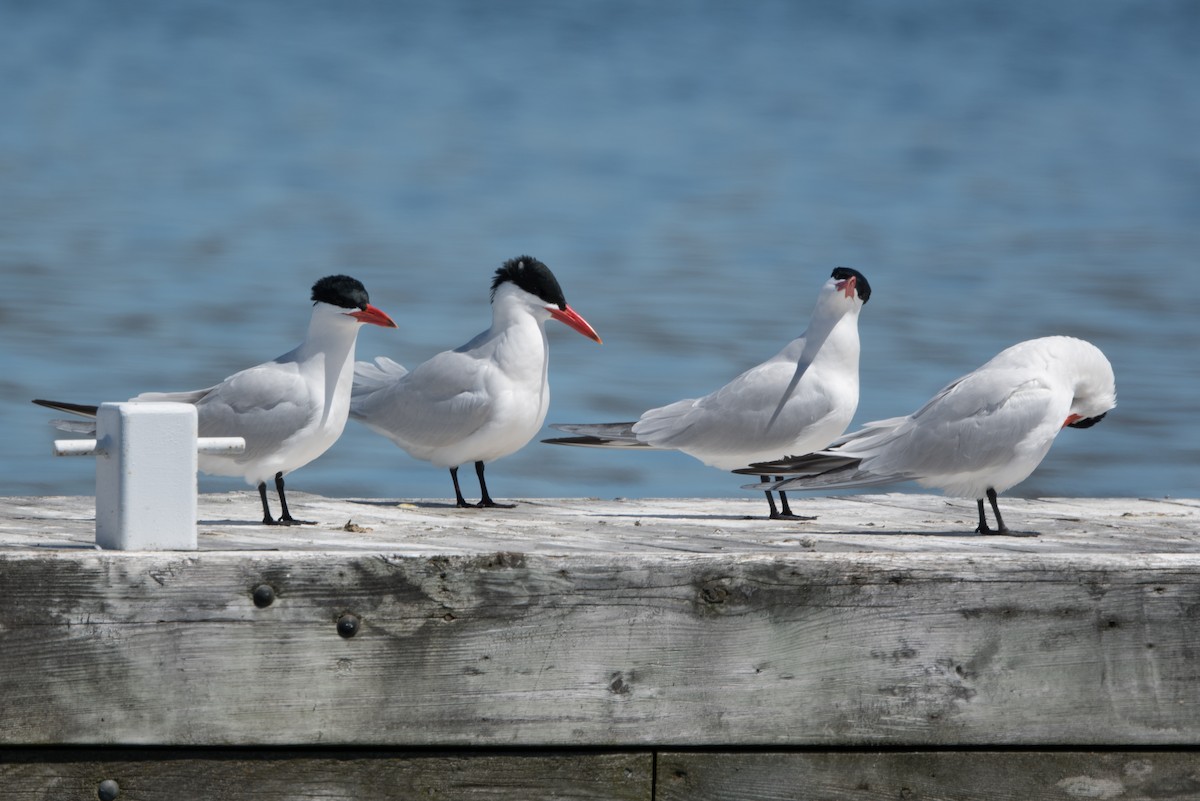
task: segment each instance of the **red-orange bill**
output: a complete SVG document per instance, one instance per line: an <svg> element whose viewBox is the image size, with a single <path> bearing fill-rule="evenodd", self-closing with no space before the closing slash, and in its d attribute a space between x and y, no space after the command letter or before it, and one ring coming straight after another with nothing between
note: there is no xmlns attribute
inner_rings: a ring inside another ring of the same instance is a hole
<svg viewBox="0 0 1200 801"><path fill-rule="evenodd" d="M548 307L553 318L567 325L583 335L601 344L601 338L587 322L568 305L564 309L560 309L556 306Z"/></svg>
<svg viewBox="0 0 1200 801"><path fill-rule="evenodd" d="M363 323L372 324L388 328L396 328L397 326L393 320L384 312L368 303L365 309L353 312L349 312L348 314Z"/></svg>

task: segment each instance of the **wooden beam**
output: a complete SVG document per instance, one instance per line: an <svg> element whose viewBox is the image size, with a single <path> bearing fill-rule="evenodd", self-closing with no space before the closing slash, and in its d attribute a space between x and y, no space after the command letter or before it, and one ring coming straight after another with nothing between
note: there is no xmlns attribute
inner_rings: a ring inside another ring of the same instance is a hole
<svg viewBox="0 0 1200 801"><path fill-rule="evenodd" d="M777 798L792 801L875 801L879 799L953 799L957 801L996 801L1001 798L1028 801L1059 801L1063 799L1179 799L1200 797L1200 777L1197 773L1198 752L1053 752L978 752L704 753L668 753L658 755L657 800L662 801L760 801Z"/></svg>
<svg viewBox="0 0 1200 801"><path fill-rule="evenodd" d="M331 743L397 746L995 745L1200 744L1200 556L1194 553L991 553L674 553L651 552L554 554L501 551L474 555L302 552L111 553L71 550L0 552L0 744L321 745Z"/></svg>
<svg viewBox="0 0 1200 801"><path fill-rule="evenodd" d="M202 551L239 550L367 552L462 555L499 551L564 555L583 553L755 553L837 552L1005 554L1036 553L1200 553L1200 500L1119 498L1045 499L1001 498L1005 520L1014 529L1040 532L1038 537L983 537L972 534L977 520L974 502L932 495L890 494L795 499L795 508L818 519L804 522L767 520L762 496L731 499L536 499L519 501L515 509L459 509L444 500L333 499L289 491L294 507L320 524L289 529L257 525L262 513L257 494L251 491L200 495L198 548ZM95 534L94 499L87 497L0 497L0 552L93 547Z"/></svg>
<svg viewBox="0 0 1200 801"><path fill-rule="evenodd" d="M97 750L32 749L0 752L0 774L6 801L41 801L51 796L58 801L94 801L98 798L133 799L218 799L226 801L386 801L403 798L449 801L485 798L500 801L536 801L554 799L609 801L651 801L652 754L524 753L455 753L438 755L352 751L326 751L139 749Z"/></svg>

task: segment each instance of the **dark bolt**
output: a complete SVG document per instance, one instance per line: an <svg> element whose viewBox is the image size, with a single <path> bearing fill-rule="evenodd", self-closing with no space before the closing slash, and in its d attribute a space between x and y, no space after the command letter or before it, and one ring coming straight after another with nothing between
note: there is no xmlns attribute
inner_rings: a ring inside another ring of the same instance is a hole
<svg viewBox="0 0 1200 801"><path fill-rule="evenodd" d="M114 801L118 797L120 788L117 782L113 780L104 780L98 785L97 796L101 801Z"/></svg>
<svg viewBox="0 0 1200 801"><path fill-rule="evenodd" d="M338 619L337 624L337 628L338 634L344 638L351 638L358 632L360 623L356 616L349 614L345 614Z"/></svg>
<svg viewBox="0 0 1200 801"><path fill-rule="evenodd" d="M253 591L253 599L255 606L261 609L271 605L275 599L275 593L272 587L266 584L263 584L256 587Z"/></svg>

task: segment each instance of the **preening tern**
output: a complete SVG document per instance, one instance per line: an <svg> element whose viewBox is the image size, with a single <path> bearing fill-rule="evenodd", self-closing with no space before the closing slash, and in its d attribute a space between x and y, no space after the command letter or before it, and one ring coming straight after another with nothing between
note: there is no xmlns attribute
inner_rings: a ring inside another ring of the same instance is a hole
<svg viewBox="0 0 1200 801"><path fill-rule="evenodd" d="M979 519L977 533L992 534L985 515L984 496L989 500L997 525L995 533L1008 534L997 504L997 495L1025 480L1044 459L1057 434L1065 427L1088 428L1100 421L1117 404L1113 368L1102 352L1089 342L1061 335L1027 340L1007 348L978 369L952 382L912 415L868 423L860 430L845 436L822 452L752 465L735 472L754 475L792 476L770 486L777 489L834 489L871 486L910 480L954 496L977 499Z"/></svg>

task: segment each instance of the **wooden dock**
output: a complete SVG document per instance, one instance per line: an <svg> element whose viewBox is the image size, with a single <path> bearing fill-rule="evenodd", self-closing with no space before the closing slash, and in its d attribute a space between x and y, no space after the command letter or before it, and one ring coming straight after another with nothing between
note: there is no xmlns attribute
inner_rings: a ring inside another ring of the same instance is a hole
<svg viewBox="0 0 1200 801"><path fill-rule="evenodd" d="M8 498L0 500L0 780L15 799L514 799L927 799L1200 798L1200 499L1001 499L1007 524L1037 537L974 536L975 504L928 495L897 494L795 499L796 510L819 519L802 523L764 520L762 498L679 500L530 500L511 510L459 510L439 502L336 500L294 493L292 512L320 524L291 530L261 527L254 493L201 495L199 551L116 553L95 549L93 498Z"/></svg>

